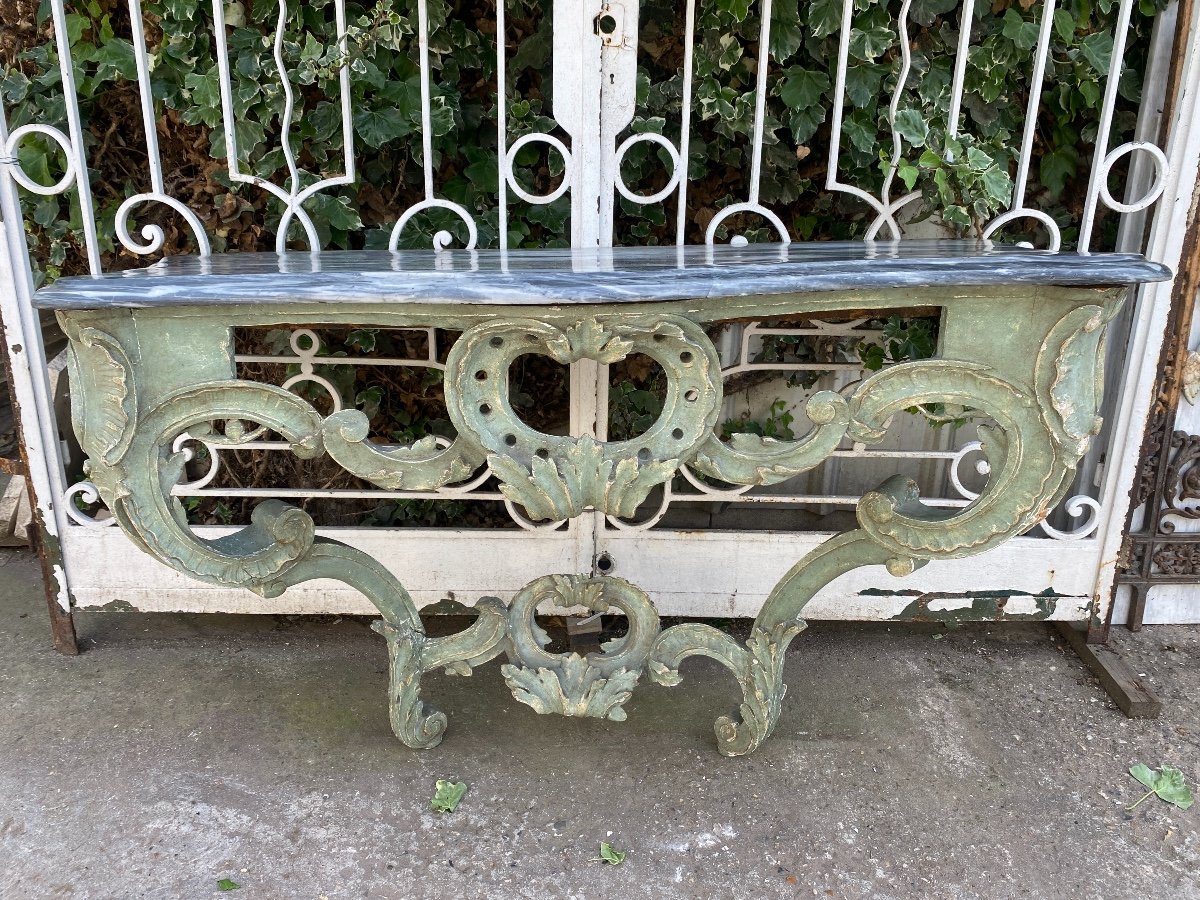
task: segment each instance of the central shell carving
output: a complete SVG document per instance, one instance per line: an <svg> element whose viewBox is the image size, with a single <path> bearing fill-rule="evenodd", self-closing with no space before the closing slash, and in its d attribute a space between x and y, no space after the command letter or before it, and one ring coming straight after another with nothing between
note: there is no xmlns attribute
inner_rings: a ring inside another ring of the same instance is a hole
<svg viewBox="0 0 1200 900"><path fill-rule="evenodd" d="M451 350L446 369L449 415L460 435L468 435L485 449L489 467L500 480L502 494L525 509L531 519L557 521L571 518L590 508L616 516L631 517L653 488L671 478L682 462L691 458L713 431L721 403L720 363L714 347L700 326L680 316L663 316L652 319L593 317L562 327L537 320L509 320L481 324L466 331ZM659 419L642 435L627 441L604 442L590 435L576 436L549 435L531 428L514 413L508 395L508 370L514 360L527 353L541 353L565 365L587 358L606 365L640 352L659 363L667 378L666 398Z"/></svg>

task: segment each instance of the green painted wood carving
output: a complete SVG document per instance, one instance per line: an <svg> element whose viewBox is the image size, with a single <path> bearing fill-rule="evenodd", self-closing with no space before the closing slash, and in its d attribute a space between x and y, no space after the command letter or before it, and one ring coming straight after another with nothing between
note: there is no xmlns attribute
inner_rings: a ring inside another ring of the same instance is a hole
<svg viewBox="0 0 1200 900"><path fill-rule="evenodd" d="M789 644L806 627L800 614L817 591L854 567L879 565L900 576L930 562L984 552L1035 525L1063 497L1089 440L1097 433L1104 332L1126 293L1124 287L955 287L951 285L610 304L292 303L282 319L279 306L243 304L60 310L60 322L70 338L75 430L90 459L90 477L126 534L149 554L193 578L274 595L306 579L333 578L357 588L378 607L390 657L390 716L395 733L409 747L432 747L441 740L447 719L420 699L420 676L435 667L460 675L503 653L509 657L501 672L516 698L539 712L623 720L625 704L643 677L663 685L679 684L681 663L702 654L727 666L742 689L740 708L715 723L720 752L735 756L755 750L777 725L784 696L783 663ZM239 445L270 431L283 437L299 457L326 453L348 470L382 487L428 489L462 480L485 464L499 480L503 494L533 519L562 520L591 509L626 517L684 462L703 475L738 486L776 483L819 464L845 440L877 444L893 416L909 407L956 403L982 412L994 424L980 430L991 471L985 491L964 509L937 509L922 504L912 481L895 476L861 497L855 529L834 537L795 564L773 589L744 645L706 624L685 624L662 630L654 604L636 585L605 575L535 572L508 608L494 598L482 599L473 626L449 638L427 638L411 597L387 568L358 550L317 536L310 516L277 500L261 503L247 528L213 541L195 535L172 493L185 459L173 446L185 431L219 445ZM911 306L917 303L944 309L938 358L890 366L840 393L819 391L806 404L812 432L792 442L742 434L723 442L714 431L723 394L719 360L704 326L720 320ZM233 364L232 328L286 321L298 324L421 325L460 330L445 371L445 394L457 437L447 448L429 438L399 449L368 443L366 417L351 409L325 417L290 391L237 379ZM609 364L637 352L654 358L666 374L667 393L660 419L633 441L544 434L519 420L508 397L508 369L516 358L532 351L565 363L586 359ZM541 603L625 614L630 631L592 655L551 654L533 616Z"/></svg>

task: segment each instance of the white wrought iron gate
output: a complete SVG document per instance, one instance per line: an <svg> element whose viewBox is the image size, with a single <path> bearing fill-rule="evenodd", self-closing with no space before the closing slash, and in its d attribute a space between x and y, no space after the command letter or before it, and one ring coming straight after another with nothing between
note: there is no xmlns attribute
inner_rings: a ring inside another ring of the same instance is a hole
<svg viewBox="0 0 1200 900"><path fill-rule="evenodd" d="M820 522L850 508L862 484L903 469L919 476L933 504L966 505L987 474L968 428L930 429L914 416L891 444L871 450L847 444L828 467L773 489L726 490L684 469L632 522L590 513L565 523L533 524L489 485L486 470L464 484L428 492L299 483L236 485L222 480L222 449L193 441L190 479L175 490L181 498L299 498L505 505L509 527L339 527L336 536L384 561L422 604L510 596L537 574L597 570L621 575L644 587L665 615L751 615L785 570L838 526ZM158 253L165 237L157 218L139 230L136 222L154 207L168 207L191 233L195 252L211 253L214 237L182 198L171 194L162 166L152 72L159 47L147 39L141 0L129 0L131 39L143 119L149 189L129 197L111 214L96 209L89 184L89 149L79 111L65 0L50 0L63 88L62 122L0 124L0 197L10 275L0 272L10 356L31 361L14 377L20 402L37 411L38 431L29 436L33 478L46 528L61 541L60 598L64 606L204 611L372 612L370 604L343 584L311 582L271 600L190 581L135 550L104 514L85 480L68 486L44 373L22 225L21 195L63 196L80 220L89 270L102 269L96 216L112 214L119 246L140 256ZM685 0L678 120L633 129L639 96L639 3L557 0L552 5L552 129L513 131L504 3L496 7L497 178L495 244L508 246L510 216L570 196L569 237L582 269L601 268L620 226L621 203L662 207L681 247L702 213L689 201L690 167L716 163L697 156L691 140L699 106L717 100L696 97L697 4ZM981 558L941 563L902 581L871 571L846 576L810 604L809 618L903 618L917 595L942 593L944 606L969 610L981 598L1008 595L1006 614L1073 619L1102 615L1149 389L1140 361L1155 358L1168 288L1151 287L1131 319L1128 374L1109 414L1113 425L1105 463L1049 526ZM1154 257L1172 266L1180 251L1172 236L1196 176L1197 41L1175 41L1188 55L1164 150L1147 140L1111 146L1132 0L1119 0L1090 175L1074 244L1079 253L1097 248L1096 223L1102 210L1135 216L1166 195L1148 241ZM731 323L720 335L721 360L732 385L723 415L735 420L743 403L776 427L806 427L787 420L812 389L854 381L864 369L860 349L882 341L879 321L865 317L847 322ZM271 53L277 67L286 179L267 180L245 167L228 34L243 24L241 4L213 0L211 19L229 180L272 194L281 208L277 249L296 241L317 250L322 242L307 207L356 180L352 66L345 58L338 69L342 170L305 172L291 134L306 110L285 63L284 26L300 4L280 0ZM840 162L854 100L847 98L856 28L864 4L842 0L824 190L857 200L871 213L863 237L884 240L946 232L910 219L922 192L902 187L916 157L906 99L920 82L909 51L913 0L882 6L895 59L880 85L891 84L879 177L874 184L845 182ZM739 133L750 149L744 194L705 212L705 241L796 240L795 230L763 201L763 160L775 138L766 103L781 74L772 69L772 0L759 0L757 41L745 66L755 74L750 94L734 98L748 123ZM333 377L341 366L442 369L443 338L434 331L392 342L409 352L327 356L318 330L281 328L271 347L239 355L242 367L273 367L285 386L321 394L331 410L356 402ZM1062 226L1035 203L1036 144L1057 5L1046 0L1029 22L1028 101L1001 208L980 231L998 241L1019 222L1037 231L1050 251L1063 246ZM428 236L433 248L478 245L481 213L448 198L436 180L433 140L437 93L432 82L429 0L416 0L423 199L397 217L387 238L394 251L434 210L458 219ZM953 139L971 131L963 105L973 68L975 0L965 0L940 19L959 36L945 91L947 134ZM579 362L570 371L569 431L607 436L611 374L597 363ZM67 160L60 180L42 185L22 169L20 150L31 138L51 142ZM625 183L621 165L638 144L647 144L664 170L644 189ZM538 195L523 182L517 156L539 144L558 183ZM807 342L843 348L827 358L796 361L763 348ZM335 0L329 46L348 47L350 29L343 0ZM1114 168L1128 156L1130 193L1117 197ZM793 381L780 389L754 380L769 371ZM283 445L263 440L243 449L271 455Z"/></svg>

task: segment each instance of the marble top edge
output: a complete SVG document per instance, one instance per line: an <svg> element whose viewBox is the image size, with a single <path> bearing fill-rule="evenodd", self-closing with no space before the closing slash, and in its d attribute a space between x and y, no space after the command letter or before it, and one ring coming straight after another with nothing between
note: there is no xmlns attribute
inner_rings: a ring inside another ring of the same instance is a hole
<svg viewBox="0 0 1200 900"><path fill-rule="evenodd" d="M85 308L244 303L376 303L393 302L529 304L633 302L716 298L868 288L1006 284L1115 285L1167 280L1171 271L1136 254L1055 253L986 241L845 242L667 247L629 247L586 249L399 251L348 251L224 254L209 257L172 256L144 268L102 275L66 277L35 293L34 304L42 308Z"/></svg>

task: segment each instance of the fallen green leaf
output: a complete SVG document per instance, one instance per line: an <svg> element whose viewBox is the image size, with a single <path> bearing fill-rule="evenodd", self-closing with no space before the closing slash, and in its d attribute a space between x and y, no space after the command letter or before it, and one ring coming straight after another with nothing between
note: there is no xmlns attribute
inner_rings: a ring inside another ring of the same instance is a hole
<svg viewBox="0 0 1200 900"><path fill-rule="evenodd" d="M228 878L222 878L217 883L219 890L224 892L236 890L240 888L240 885Z"/></svg>
<svg viewBox="0 0 1200 900"><path fill-rule="evenodd" d="M452 782L440 779L436 783L436 790L431 802L432 809L441 812L454 812L467 790L467 784L460 782Z"/></svg>
<svg viewBox="0 0 1200 900"><path fill-rule="evenodd" d="M620 865L624 860L627 852L615 850L611 845L606 842L600 842L599 856L594 861L601 861L610 865Z"/></svg>
<svg viewBox="0 0 1200 900"><path fill-rule="evenodd" d="M1140 763L1129 768L1129 773L1149 790L1126 810L1131 811L1152 795L1156 795L1161 799L1183 810L1190 808L1194 802L1191 791L1187 785L1181 771L1172 767L1164 765L1157 772Z"/></svg>

